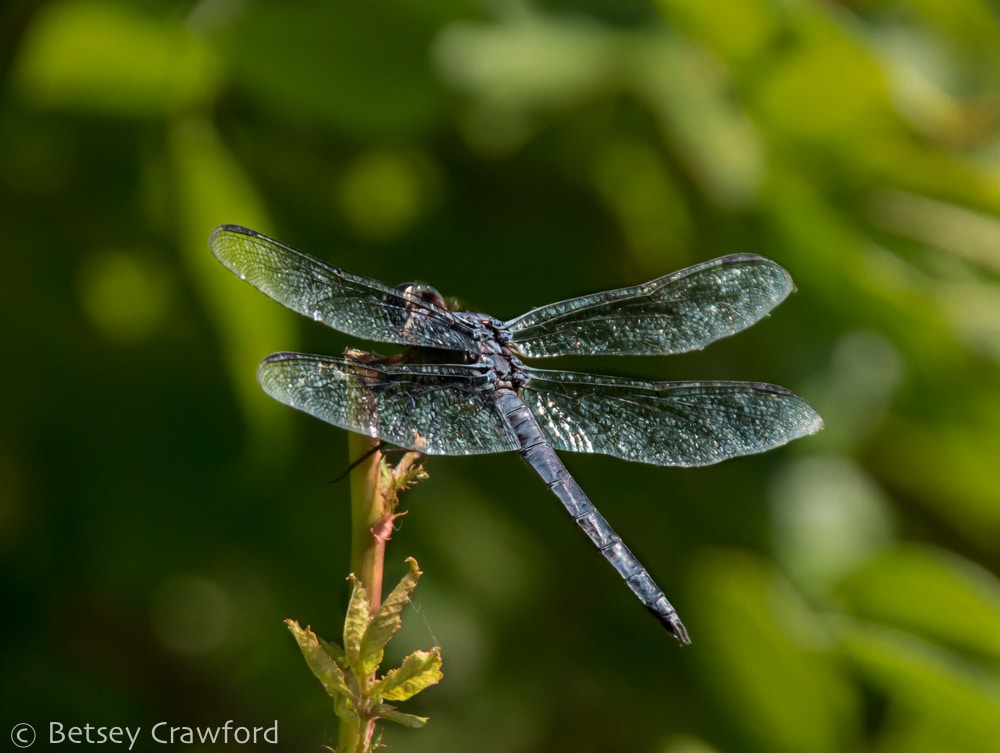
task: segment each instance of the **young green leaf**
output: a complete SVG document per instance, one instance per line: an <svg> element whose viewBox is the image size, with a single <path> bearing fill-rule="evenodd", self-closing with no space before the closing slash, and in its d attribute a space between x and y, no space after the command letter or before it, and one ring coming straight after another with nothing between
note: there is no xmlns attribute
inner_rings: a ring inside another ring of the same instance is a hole
<svg viewBox="0 0 1000 753"><path fill-rule="evenodd" d="M333 698L334 711L337 717L350 723L359 723L360 719L356 704L352 698L344 695L338 695Z"/></svg>
<svg viewBox="0 0 1000 753"><path fill-rule="evenodd" d="M418 462L421 456L417 453L407 453L392 470L394 491L398 494L398 492L408 490L417 483L422 480L426 480L429 476L423 466Z"/></svg>
<svg viewBox="0 0 1000 753"><path fill-rule="evenodd" d="M439 646L427 651L415 651L405 658L399 668L390 671L373 687L373 692L388 700L397 701L404 701L428 687L438 683L443 676L441 670L442 662Z"/></svg>
<svg viewBox="0 0 1000 753"><path fill-rule="evenodd" d="M361 648L361 641L370 621L370 609L367 592L364 586L358 578L352 574L347 577L352 583L352 591L345 620L343 633L346 658L351 667L355 668L356 673L360 676L366 676L368 672L362 672L359 659Z"/></svg>
<svg viewBox="0 0 1000 753"><path fill-rule="evenodd" d="M321 636L317 636L319 643L326 652L337 664L344 671L347 667L346 658L343 649L337 644L326 641Z"/></svg>
<svg viewBox="0 0 1000 753"><path fill-rule="evenodd" d="M304 629L295 621L290 619L285 621L290 631L296 640L303 656L312 672L320 681L328 694L336 699L339 695L351 698L352 692L349 687L344 673L309 627Z"/></svg>
<svg viewBox="0 0 1000 753"><path fill-rule="evenodd" d="M383 719L403 725L409 728L419 728L425 725L429 717L422 717L410 714L399 712L389 707L380 707L379 712L379 717Z"/></svg>
<svg viewBox="0 0 1000 753"><path fill-rule="evenodd" d="M363 675L375 671L382 661L384 647L401 626L402 622L400 615L403 609L409 602L421 573L415 559L411 557L406 560L411 570L406 574L385 600L370 622L360 642L360 661Z"/></svg>

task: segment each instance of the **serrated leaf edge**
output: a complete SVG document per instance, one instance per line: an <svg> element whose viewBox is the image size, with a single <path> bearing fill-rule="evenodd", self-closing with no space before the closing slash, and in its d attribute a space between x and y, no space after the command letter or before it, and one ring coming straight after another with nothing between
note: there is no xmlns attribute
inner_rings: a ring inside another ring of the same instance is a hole
<svg viewBox="0 0 1000 753"><path fill-rule="evenodd" d="M343 670L336 660L327 649L326 642L319 639L309 626L303 628L294 620L285 620L286 625L292 634L308 666L330 696L336 698L340 696L350 698L352 694L347 678Z"/></svg>
<svg viewBox="0 0 1000 753"><path fill-rule="evenodd" d="M370 608L367 591L361 581L352 573L347 577L352 584L352 590L344 623L344 629L343 633L345 658L349 665L356 670L356 675L363 676L368 673L361 671L360 655L362 639L371 619Z"/></svg>
<svg viewBox="0 0 1000 753"><path fill-rule="evenodd" d="M378 693L383 699L395 701L405 701L425 689L438 683L444 677L441 671L442 661L439 646L427 651L415 651L406 657L398 668L388 671L372 688L372 693Z"/></svg>
<svg viewBox="0 0 1000 753"><path fill-rule="evenodd" d="M410 568L382 604L370 621L360 641L359 660L363 673L367 675L376 670L382 661L385 647L402 625L401 613L410 601L422 573L416 560L410 556L406 561Z"/></svg>

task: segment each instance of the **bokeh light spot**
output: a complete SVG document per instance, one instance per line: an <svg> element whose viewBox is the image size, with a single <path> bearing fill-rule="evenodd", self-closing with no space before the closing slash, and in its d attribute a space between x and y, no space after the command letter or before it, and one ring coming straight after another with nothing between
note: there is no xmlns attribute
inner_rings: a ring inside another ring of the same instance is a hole
<svg viewBox="0 0 1000 753"><path fill-rule="evenodd" d="M214 581L196 575L181 575L165 580L154 593L150 605L150 617L154 633L164 647L174 653L185 655L203 655L220 646L228 635L232 616L232 605L228 594Z"/></svg>
<svg viewBox="0 0 1000 753"><path fill-rule="evenodd" d="M136 254L118 251L107 251L88 258L80 270L78 288L81 305L92 326L111 342L125 345L138 343L152 336L164 324L170 305L171 294L164 277L150 264L141 260Z"/></svg>

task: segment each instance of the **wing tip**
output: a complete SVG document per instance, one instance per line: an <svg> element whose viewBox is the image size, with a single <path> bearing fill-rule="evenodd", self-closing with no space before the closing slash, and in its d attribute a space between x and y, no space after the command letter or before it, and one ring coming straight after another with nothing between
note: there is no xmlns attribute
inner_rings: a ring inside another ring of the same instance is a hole
<svg viewBox="0 0 1000 753"><path fill-rule="evenodd" d="M812 412L811 420L807 424L803 426L803 434L800 436L809 436L817 433L825 428L825 424L821 416L809 404L809 407Z"/></svg>
<svg viewBox="0 0 1000 753"><path fill-rule="evenodd" d="M259 232L237 224L220 224L211 231L208 242L209 246L216 258L222 261L226 251L225 237L233 235L237 235L249 238L254 238L263 237Z"/></svg>
<svg viewBox="0 0 1000 753"><path fill-rule="evenodd" d="M798 420L795 424L796 431L791 432L787 441L790 441L817 433L825 428L825 423L816 409L802 396L786 388L776 388L776 392L780 390L786 397L791 398L795 411L798 415ZM777 386L767 385L773 388Z"/></svg>
<svg viewBox="0 0 1000 753"><path fill-rule="evenodd" d="M232 235L242 235L250 238L257 234L253 231L238 225L228 224L223 224L216 227L211 231L208 241L209 248L216 259L228 269L235 272L231 259L232 249L228 238Z"/></svg>
<svg viewBox="0 0 1000 753"><path fill-rule="evenodd" d="M788 441L817 433L826 427L821 416L811 403L799 394L785 387L775 384L760 382L746 382L745 384L757 392L767 392L789 399L789 405L794 407L799 414L799 419L796 423L797 432L791 435ZM730 382L724 384L741 384L738 382Z"/></svg>
<svg viewBox="0 0 1000 753"><path fill-rule="evenodd" d="M210 239L225 233L232 233L250 236L256 236L260 235L258 232L244 226L237 224L229 223L225 223L219 225L213 229L210 235Z"/></svg>
<svg viewBox="0 0 1000 753"><path fill-rule="evenodd" d="M775 287L776 294L773 298L773 303L768 310L768 312L784 301L790 294L797 291L791 275L785 267L771 259L754 253L739 253L720 257L718 261L724 264L752 264L766 268L776 273L776 278L780 279L782 284Z"/></svg>

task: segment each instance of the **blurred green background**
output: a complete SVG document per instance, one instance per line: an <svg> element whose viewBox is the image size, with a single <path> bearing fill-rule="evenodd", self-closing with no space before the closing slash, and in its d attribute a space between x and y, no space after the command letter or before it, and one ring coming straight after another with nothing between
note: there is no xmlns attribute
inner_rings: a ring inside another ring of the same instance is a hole
<svg viewBox="0 0 1000 753"><path fill-rule="evenodd" d="M827 430L772 453L696 470L648 468L600 457L565 456L568 467L669 594L695 640L682 649L647 615L517 456L429 459L430 478L404 499L406 515L387 550L393 582L413 555L426 571L394 652L443 645L445 681L403 708L432 718L424 731L387 730L389 750L743 752L994 752L1000 748L1000 116L1000 19L988 0L658 0L239 1L91 0L43 3L14 0L0 10L3 88L0 104L0 345L0 548L3 608L0 684L3 734L16 722L143 726L280 723L282 750L317 750L337 743L334 712L281 622L292 617L336 639L345 609L349 519L348 486L331 483L348 465L346 434L268 400L254 382L257 360L277 349L337 353L353 341L284 310L226 272L207 251L214 225L240 222L350 270L392 283L418 279L504 320L546 302L639 282L727 252L760 252L790 269L799 292L755 328L694 354L665 359L568 359L543 365L662 379L753 379L786 385L813 401Z"/></svg>

